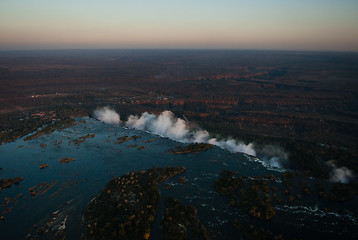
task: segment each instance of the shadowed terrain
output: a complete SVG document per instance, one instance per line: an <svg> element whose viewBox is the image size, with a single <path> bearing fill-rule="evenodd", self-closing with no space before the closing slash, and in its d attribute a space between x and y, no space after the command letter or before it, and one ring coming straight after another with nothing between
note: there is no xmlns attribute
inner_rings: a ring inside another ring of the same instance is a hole
<svg viewBox="0 0 358 240"><path fill-rule="evenodd" d="M55 119L76 116L90 115L95 107L110 105L123 115L138 114L146 111L156 113L169 110L220 136L229 136L259 143L275 143L286 149L293 167L309 171L316 176L326 176L324 161L333 160L339 166L344 166L357 171L358 101L358 53L294 52L263 51L145 50L68 50L66 51L32 51L2 52L0 59L0 98L1 140L5 142L34 131L38 127ZM9 135L8 129L13 129Z"/></svg>

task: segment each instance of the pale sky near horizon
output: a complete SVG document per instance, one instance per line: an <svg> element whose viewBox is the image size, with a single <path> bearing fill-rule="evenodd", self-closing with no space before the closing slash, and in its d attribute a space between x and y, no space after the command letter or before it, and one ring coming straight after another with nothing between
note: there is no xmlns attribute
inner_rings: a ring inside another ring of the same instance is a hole
<svg viewBox="0 0 358 240"><path fill-rule="evenodd" d="M63 0L59 1L47 0L0 0L0 50L35 49L127 48L149 48L248 49L316 50L351 51L358 51L358 0L206 0L102 0Z"/></svg>

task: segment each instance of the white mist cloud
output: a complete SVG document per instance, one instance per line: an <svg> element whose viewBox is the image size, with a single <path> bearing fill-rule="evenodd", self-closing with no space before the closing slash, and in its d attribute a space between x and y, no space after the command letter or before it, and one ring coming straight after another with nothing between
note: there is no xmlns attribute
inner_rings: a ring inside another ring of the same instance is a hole
<svg viewBox="0 0 358 240"><path fill-rule="evenodd" d="M207 141L207 143L208 143L218 146L224 149L226 149L232 152L241 152L254 156L256 156L256 152L254 149L254 144L252 143L246 144L242 142L237 142L237 141L233 139L223 140L218 141L216 138L212 138Z"/></svg>
<svg viewBox="0 0 358 240"><path fill-rule="evenodd" d="M283 168L284 167L282 161L284 160L278 157L263 157L262 160L267 164L271 166L279 168Z"/></svg>
<svg viewBox="0 0 358 240"><path fill-rule="evenodd" d="M233 139L223 139L211 138L208 132L197 127L191 127L192 125L187 121L177 117L170 111L163 111L161 114L157 115L145 112L140 115L130 115L125 123L124 123L127 127L145 131L165 137L167 137L173 140L185 143L208 143L233 152L241 152L249 155L256 156L257 154L254 147L255 147L253 143L246 144L243 142ZM284 167L282 163L287 161L287 154L279 147L269 145L260 149L259 155L262 155L262 159L265 163L275 167L283 168ZM120 122L119 115L114 110L107 108L96 109L94 114L97 119L106 123L117 124Z"/></svg>
<svg viewBox="0 0 358 240"><path fill-rule="evenodd" d="M259 151L259 155L262 155L262 160L266 163L272 166L279 168L284 168L288 161L288 156L287 154L281 147L272 145L264 145Z"/></svg>
<svg viewBox="0 0 358 240"><path fill-rule="evenodd" d="M101 108L97 108L95 111L94 109L94 117L100 121L101 121L108 124L117 124L121 123L119 114L114 110L109 108L110 107L105 107Z"/></svg>
<svg viewBox="0 0 358 240"><path fill-rule="evenodd" d="M150 114L146 112L138 116L131 115L126 122L125 125L130 128L135 128L140 130L144 130L156 134L181 142L185 143L190 142L207 143L215 145L233 152L243 152L250 155L256 155L255 151L252 143L246 144L237 141L233 139L223 140L218 140L215 138L210 138L209 133L205 130L190 128L188 122L180 118L175 117L171 111L164 111L159 115Z"/></svg>
<svg viewBox="0 0 358 240"><path fill-rule="evenodd" d="M344 166L339 168L332 162L334 161L328 161L326 164L332 167L332 170L330 176L330 180L333 182L349 183L350 181L354 179L355 176L354 175L353 171Z"/></svg>
<svg viewBox="0 0 358 240"><path fill-rule="evenodd" d="M155 134L175 140L183 142L189 142L188 136L190 131L187 127L186 122L182 119L176 118L172 112L168 111L163 111L159 116L145 112L140 117L131 115L129 117L125 124L127 127L142 130L148 131Z"/></svg>

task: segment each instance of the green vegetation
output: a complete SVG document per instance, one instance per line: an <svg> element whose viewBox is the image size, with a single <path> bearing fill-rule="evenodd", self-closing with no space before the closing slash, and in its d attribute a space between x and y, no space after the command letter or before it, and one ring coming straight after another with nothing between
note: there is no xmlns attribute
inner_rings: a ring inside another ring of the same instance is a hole
<svg viewBox="0 0 358 240"><path fill-rule="evenodd" d="M43 135L48 135L57 130L60 131L64 130L64 129L75 125L75 121L74 119L66 118L67 119L63 119L57 120L43 127L39 130L35 132L35 133L24 138L24 141L29 141L37 138Z"/></svg>
<svg viewBox="0 0 358 240"><path fill-rule="evenodd" d="M197 217L197 209L193 206L182 205L179 200L168 197L165 199L164 208L165 206L164 214L163 218L161 222L161 235L164 240L172 240L191 239L195 240L200 239L209 239L206 229L202 224L201 229Z"/></svg>
<svg viewBox="0 0 358 240"><path fill-rule="evenodd" d="M236 207L244 209L247 213L253 217L260 219L269 220L274 217L276 213L275 209L272 204L273 191L268 184L268 181L274 181L275 179L270 176L262 177L257 177L253 179L248 180L249 184L247 184L244 177L239 177L236 173L228 171L223 171L220 178L214 182L214 186L215 190L223 196L228 196L230 199L230 204L232 207Z"/></svg>
<svg viewBox="0 0 358 240"><path fill-rule="evenodd" d="M66 157L64 158L59 160L59 161L61 164L70 162L75 161L75 158L72 158Z"/></svg>
<svg viewBox="0 0 358 240"><path fill-rule="evenodd" d="M114 143L116 144L121 144L131 140L135 140L139 138L141 138L141 136L134 135L130 137L128 136L122 136L116 139L119 140Z"/></svg>
<svg viewBox="0 0 358 240"><path fill-rule="evenodd" d="M110 181L100 195L95 198L87 207L86 216L88 222L87 229L87 235L88 239L150 239L150 228L153 222L159 206L159 184L164 182L167 179L177 175L185 171L185 168L173 167L167 167L165 168L155 168L144 171L131 172L125 175L114 178Z"/></svg>
<svg viewBox="0 0 358 240"><path fill-rule="evenodd" d="M87 134L87 135L79 137L78 139L70 140L69 143L70 145L71 143L72 142L77 145L78 145L83 142L90 138L94 138L95 136L95 134Z"/></svg>
<svg viewBox="0 0 358 240"><path fill-rule="evenodd" d="M16 177L12 179L0 179L0 193L3 188L7 188L14 184L18 184L25 179L22 177Z"/></svg>
<svg viewBox="0 0 358 240"><path fill-rule="evenodd" d="M168 151L171 153L178 154L180 154L197 153L208 150L214 147L213 146L213 145L205 143L194 143L183 147L182 146L178 146L174 149Z"/></svg>

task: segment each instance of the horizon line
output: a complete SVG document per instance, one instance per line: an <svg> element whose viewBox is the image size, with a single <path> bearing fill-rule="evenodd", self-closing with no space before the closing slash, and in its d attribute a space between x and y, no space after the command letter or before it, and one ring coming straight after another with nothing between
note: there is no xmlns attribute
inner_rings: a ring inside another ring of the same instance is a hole
<svg viewBox="0 0 358 240"><path fill-rule="evenodd" d="M124 51L122 50L131 51L260 51L265 52L263 51L272 52L314 52L321 53L325 52L338 53L358 53L358 50L333 50L303 49L267 49L261 48L263 49L257 48L259 49L250 48L244 49L246 48L40 48L36 49L0 49L0 52L24 52L47 51L104 51L108 50L117 51Z"/></svg>

